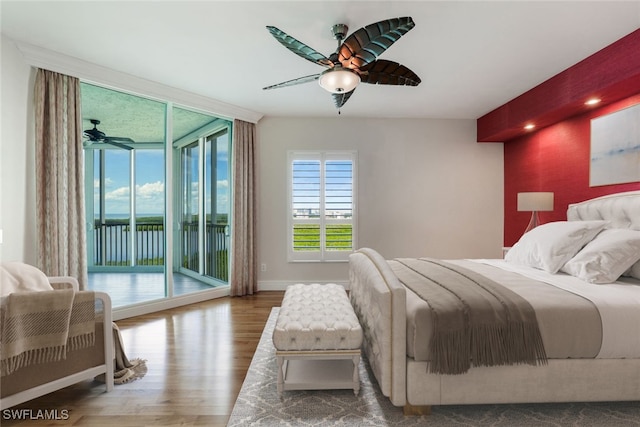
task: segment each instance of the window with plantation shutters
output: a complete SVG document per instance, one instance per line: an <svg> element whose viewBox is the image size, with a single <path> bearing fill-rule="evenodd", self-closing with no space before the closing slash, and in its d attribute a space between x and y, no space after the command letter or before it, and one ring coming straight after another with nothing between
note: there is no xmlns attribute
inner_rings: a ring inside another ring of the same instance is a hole
<svg viewBox="0 0 640 427"><path fill-rule="evenodd" d="M347 261L356 244L355 203L356 153L351 151L315 152L289 152L288 157L289 208L288 213L288 261Z"/></svg>

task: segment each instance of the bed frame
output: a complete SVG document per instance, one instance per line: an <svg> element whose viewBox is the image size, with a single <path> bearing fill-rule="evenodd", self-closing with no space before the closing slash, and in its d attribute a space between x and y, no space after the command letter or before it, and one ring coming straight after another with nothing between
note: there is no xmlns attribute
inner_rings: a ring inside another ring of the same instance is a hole
<svg viewBox="0 0 640 427"><path fill-rule="evenodd" d="M406 292L383 257L372 249L363 248L350 256L350 298L363 329L365 341L363 349L383 394L396 406L403 406L406 413L429 413L431 405L591 401L640 401L640 359L551 359L546 367L524 365L493 367L473 367L463 375L439 375L427 373L427 362L418 362L406 355ZM612 228L629 228L640 230L640 190L607 196L568 206L568 220L583 220L610 219Z"/></svg>

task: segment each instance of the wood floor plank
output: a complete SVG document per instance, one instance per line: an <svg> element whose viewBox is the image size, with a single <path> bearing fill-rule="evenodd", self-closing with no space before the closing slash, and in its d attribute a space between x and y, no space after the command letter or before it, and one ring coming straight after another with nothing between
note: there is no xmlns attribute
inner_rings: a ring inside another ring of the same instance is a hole
<svg viewBox="0 0 640 427"><path fill-rule="evenodd" d="M2 412L1 426L46 426L50 425L97 426L225 426L245 377L265 324L272 308L280 306L284 292L268 291L245 297L227 297L122 320L117 322L122 334L128 358L142 358L147 360L148 373L142 380L116 386L111 393L104 393L104 386L96 382L86 381L11 408L15 410L25 409L55 411L59 414L68 414L68 418L58 420L6 419L7 412Z"/></svg>

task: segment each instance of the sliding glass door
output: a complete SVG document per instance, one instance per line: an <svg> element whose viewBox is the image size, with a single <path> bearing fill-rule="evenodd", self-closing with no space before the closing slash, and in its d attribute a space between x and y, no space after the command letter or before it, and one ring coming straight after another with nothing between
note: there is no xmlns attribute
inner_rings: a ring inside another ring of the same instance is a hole
<svg viewBox="0 0 640 427"><path fill-rule="evenodd" d="M229 174L228 163L230 122L213 116L173 106L169 103L82 83L82 111L85 136L83 143L85 151L85 182L87 229L87 249L89 265L89 288L110 293L114 308L138 305L208 290L227 283L228 274L229 216Z"/></svg>
<svg viewBox="0 0 640 427"><path fill-rule="evenodd" d="M200 277L203 281L213 284L227 283L228 279L229 217L230 219L229 192L230 172L229 168L230 130L230 122L217 119L195 133L175 142L175 146L178 153L181 188L179 192L177 211L181 212L176 238L180 243L180 256L178 260L182 274Z"/></svg>
<svg viewBox="0 0 640 427"><path fill-rule="evenodd" d="M181 180L182 208L180 226L182 231L178 237L180 239L181 257L181 265L184 270L188 270L200 275L200 255L203 250L203 243L200 237L200 193L199 189L200 181L200 145L198 141L194 141L181 149Z"/></svg>
<svg viewBox="0 0 640 427"><path fill-rule="evenodd" d="M230 177L229 160L230 142L229 138L230 128L228 124L221 130L205 137L205 151L207 158L205 162L204 193L206 203L204 207L205 221L205 246L206 252L204 274L217 280L228 283L228 258L230 222L229 187Z"/></svg>

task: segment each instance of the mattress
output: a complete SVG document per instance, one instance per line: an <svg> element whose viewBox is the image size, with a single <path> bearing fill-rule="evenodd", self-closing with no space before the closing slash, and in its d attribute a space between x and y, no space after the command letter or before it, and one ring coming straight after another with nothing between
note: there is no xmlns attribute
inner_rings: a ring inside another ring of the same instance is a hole
<svg viewBox="0 0 640 427"><path fill-rule="evenodd" d="M527 300L535 310L547 357L551 359L578 358L595 358L600 350L603 336L602 322L597 307L588 299L546 283L489 265L467 260L448 260L447 262L475 271L503 285ZM428 304L409 289L407 289L407 355L418 361L428 361L429 344L432 333L430 308Z"/></svg>

